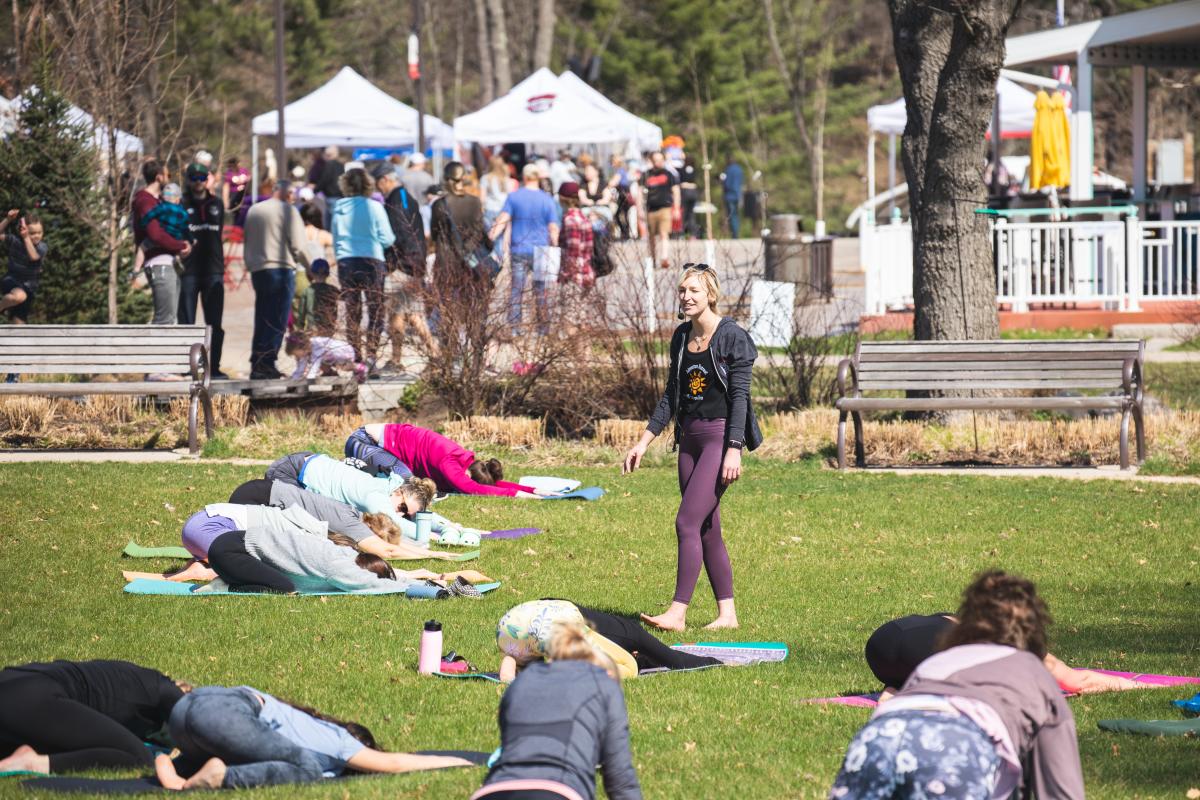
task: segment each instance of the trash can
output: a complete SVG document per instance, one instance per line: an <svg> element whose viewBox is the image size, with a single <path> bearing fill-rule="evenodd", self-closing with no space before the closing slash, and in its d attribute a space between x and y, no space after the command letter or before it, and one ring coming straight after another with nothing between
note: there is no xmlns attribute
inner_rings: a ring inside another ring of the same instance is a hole
<svg viewBox="0 0 1200 800"><path fill-rule="evenodd" d="M805 295L813 293L826 297L832 296L832 239L815 239L800 232L800 214L780 214L771 216L770 227L764 234L765 267L764 278L769 281L795 283Z"/></svg>

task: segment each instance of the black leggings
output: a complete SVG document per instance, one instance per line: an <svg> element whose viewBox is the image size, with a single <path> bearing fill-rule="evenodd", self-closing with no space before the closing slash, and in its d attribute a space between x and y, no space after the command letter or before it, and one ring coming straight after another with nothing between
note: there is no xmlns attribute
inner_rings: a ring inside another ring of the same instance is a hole
<svg viewBox="0 0 1200 800"><path fill-rule="evenodd" d="M70 698L60 683L47 675L4 669L0 674L0 755L5 757L21 745L29 745L39 753L48 755L51 773L109 767L117 768L146 766L153 763L152 753L136 735L115 720L85 704Z"/></svg>
<svg viewBox="0 0 1200 800"><path fill-rule="evenodd" d="M250 554L245 547L245 531L232 531L218 536L209 547L208 556L209 565L230 587L233 591L291 593L296 591L294 584L286 574Z"/></svg>
<svg viewBox="0 0 1200 800"><path fill-rule="evenodd" d="M715 658L698 656L672 649L646 631L640 623L629 618L582 606L577 606L584 617L600 634L635 656L640 670L665 667L669 669L690 669L717 665L722 663Z"/></svg>
<svg viewBox="0 0 1200 800"><path fill-rule="evenodd" d="M270 498L273 481L264 478L247 481L235 489L231 495L228 502L233 504L250 505L271 505Z"/></svg>

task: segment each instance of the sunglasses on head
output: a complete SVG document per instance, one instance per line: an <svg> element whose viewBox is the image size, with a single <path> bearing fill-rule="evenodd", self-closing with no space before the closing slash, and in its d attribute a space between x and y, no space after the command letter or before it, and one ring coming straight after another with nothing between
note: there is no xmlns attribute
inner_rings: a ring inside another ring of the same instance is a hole
<svg viewBox="0 0 1200 800"><path fill-rule="evenodd" d="M683 265L682 270L694 269L700 271L713 271L713 268L709 265L705 263L698 263L688 262Z"/></svg>

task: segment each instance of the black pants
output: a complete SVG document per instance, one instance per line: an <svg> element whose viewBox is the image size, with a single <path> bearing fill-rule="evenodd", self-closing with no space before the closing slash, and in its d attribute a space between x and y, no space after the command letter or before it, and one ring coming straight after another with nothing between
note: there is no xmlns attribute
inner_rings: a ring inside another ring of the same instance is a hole
<svg viewBox="0 0 1200 800"><path fill-rule="evenodd" d="M268 480L278 480L301 488L305 488L300 479L301 472L308 457L314 454L310 452L298 452L279 458L268 467L264 474L264 478Z"/></svg>
<svg viewBox="0 0 1200 800"><path fill-rule="evenodd" d="M0 751L5 757L21 745L29 745L39 753L48 755L51 773L109 767L117 768L147 766L153 763L152 753L137 736L113 719L85 704L68 697L62 685L49 676L6 669L0 672Z"/></svg>
<svg viewBox="0 0 1200 800"><path fill-rule="evenodd" d="M296 591L295 586L287 575L250 554L245 547L245 531L233 531L219 536L211 543L208 553L209 566L235 591L291 593Z"/></svg>
<svg viewBox="0 0 1200 800"><path fill-rule="evenodd" d="M248 505L271 505L270 499L273 481L264 478L251 480L242 484L233 491L228 502L233 504Z"/></svg>
<svg viewBox="0 0 1200 800"><path fill-rule="evenodd" d="M597 632L630 653L634 653L640 670L664 667L671 669L689 669L716 665L720 663L716 658L698 656L672 649L647 632L639 621L586 607L578 606L585 619L590 622Z"/></svg>
<svg viewBox="0 0 1200 800"><path fill-rule="evenodd" d="M177 323L190 325L196 323L197 298L202 307L206 324L211 327L210 369L214 372L219 371L222 351L224 333L222 327L224 300L223 273L198 274L186 273L181 276L177 315Z"/></svg>

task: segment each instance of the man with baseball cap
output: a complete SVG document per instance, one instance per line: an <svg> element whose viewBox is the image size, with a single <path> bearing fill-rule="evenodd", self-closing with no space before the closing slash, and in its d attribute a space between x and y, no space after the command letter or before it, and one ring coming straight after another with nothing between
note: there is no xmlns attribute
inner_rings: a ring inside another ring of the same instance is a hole
<svg viewBox="0 0 1200 800"><path fill-rule="evenodd" d="M179 324L194 324L197 320L197 300L202 307L205 323L211 327L210 371L213 378L222 379L227 377L220 369L223 340L222 322L224 299L224 256L222 233L224 211L221 200L210 192L210 172L208 166L194 161L185 171L186 185L182 201L194 239L192 252L183 260L184 271L181 278L177 317Z"/></svg>

